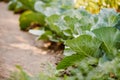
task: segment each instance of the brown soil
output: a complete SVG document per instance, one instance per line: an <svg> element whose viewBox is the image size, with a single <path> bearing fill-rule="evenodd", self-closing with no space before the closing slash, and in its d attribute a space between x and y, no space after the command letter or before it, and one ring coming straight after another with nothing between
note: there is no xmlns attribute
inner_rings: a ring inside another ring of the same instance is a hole
<svg viewBox="0 0 120 80"><path fill-rule="evenodd" d="M26 32L24 32L20 31L19 27L19 23L18 18L19 20L19 15L16 15L11 12L7 10L7 4L1 2L0 5L0 80L3 78L1 77L8 77L9 73L9 71L13 71L17 68L15 68L16 63L17 65L21 65L26 71L32 74L36 74L40 72L41 72L46 69L47 64L50 63L54 65L55 61L56 61L55 56L57 55L48 52L48 50L43 50L42 48L38 48L36 47L35 36L32 35ZM38 44L42 46L44 44L41 42Z"/></svg>

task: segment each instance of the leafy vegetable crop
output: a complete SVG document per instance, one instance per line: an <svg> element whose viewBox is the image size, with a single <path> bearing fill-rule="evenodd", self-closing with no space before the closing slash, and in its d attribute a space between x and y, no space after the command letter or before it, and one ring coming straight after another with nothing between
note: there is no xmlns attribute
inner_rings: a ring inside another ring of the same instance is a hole
<svg viewBox="0 0 120 80"><path fill-rule="evenodd" d="M17 0L10 0L8 4L8 8L9 10L13 10L15 14L16 13L20 13L28 9L24 6L23 5L22 3Z"/></svg>
<svg viewBox="0 0 120 80"><path fill-rule="evenodd" d="M82 18L80 16L76 22L80 22L78 23L79 27L75 30L81 33L77 34L77 36L73 36L73 39L68 39L64 41L65 45L71 49L68 49L73 51L73 53L71 55L66 57L58 64L57 69L64 69L71 65L72 65L79 62L78 66L85 65L86 65L87 69L89 69L89 70L85 72L77 68L80 72L79 73L81 74L81 78L78 77L79 80L86 80L91 79L89 80L98 79L96 80L103 78L104 80L112 78L115 79L119 79L120 76L118 74L120 73L116 71L119 69L119 65L113 66L107 69L108 68L104 68L106 63L107 64L109 64L109 66L115 63L115 65L118 59L119 61L119 57L120 51L119 53L120 45L120 31L117 29L120 27L115 28L118 23L119 19L120 21L119 13L116 13L114 10L110 9L103 9L99 14L95 15L90 15L93 17L86 18L87 14L85 17ZM86 58L90 60L90 59L94 59L96 60L95 63L87 63L85 62L84 61ZM74 28L72 29L70 30L74 30L76 29L73 29L76 27L74 23ZM113 74L114 78L110 75L111 74ZM88 27L87 28L87 22L89 24ZM84 26L80 26L84 24L85 23L86 23ZM84 18L86 19L88 20L84 20ZM83 63L85 64L80 64ZM91 67L90 69L88 68ZM93 66L94 65L96 66ZM114 71L113 69L114 68ZM107 72L104 72L105 71ZM97 76L98 75L100 76ZM106 66L107 67L107 65Z"/></svg>
<svg viewBox="0 0 120 80"><path fill-rule="evenodd" d="M55 42L60 42L64 44L65 46L64 54L65 56L57 66L57 70L62 69L70 68L71 77L66 75L66 80L71 80L69 79L76 80L119 80L120 78L120 71L119 73L120 67L120 13L116 12L114 9L106 8L101 9L100 13L96 14L92 14L83 9L77 8L79 9L74 9L74 2L70 2L67 0L51 0L53 1L47 0L40 0L42 1L37 0L23 0L25 1L19 0L20 2L32 11L27 12L23 13L20 17L20 26L22 30L26 30L33 23L37 23L41 25L40 29L38 30L31 30L28 32L38 35L38 39L49 40ZM74 68L70 66L72 66L72 65L77 67ZM31 1L34 3L32 4L28 4L32 2Z"/></svg>
<svg viewBox="0 0 120 80"><path fill-rule="evenodd" d="M20 26L21 30L27 30L33 22L34 25L35 24L40 24L42 27L45 23L45 19L44 21L45 17L43 14L35 12L29 11L24 12L22 15L21 15L19 19L20 23L21 28Z"/></svg>

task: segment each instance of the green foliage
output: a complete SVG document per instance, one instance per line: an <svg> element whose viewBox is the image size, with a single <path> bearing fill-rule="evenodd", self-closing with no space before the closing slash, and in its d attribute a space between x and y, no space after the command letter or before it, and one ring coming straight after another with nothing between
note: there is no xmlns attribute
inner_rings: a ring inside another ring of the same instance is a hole
<svg viewBox="0 0 120 80"><path fill-rule="evenodd" d="M20 29L23 30L28 30L28 29L32 23L34 23L38 24L42 26L45 24L45 19L44 21L45 17L43 14L35 12L29 11L27 11L25 12L21 15L19 19L20 23Z"/></svg>
<svg viewBox="0 0 120 80"><path fill-rule="evenodd" d="M35 6L35 10L44 14L47 16L49 16L55 14L59 14L65 11L66 10L73 8L74 8L73 4L74 6L73 0L69 1L70 0L50 0L44 1L46 0L40 0L42 1L38 1L36 2L34 8Z"/></svg>
<svg viewBox="0 0 120 80"><path fill-rule="evenodd" d="M120 23L120 15L119 13L118 20L118 21L114 27L118 28L120 31L120 25L119 27Z"/></svg>
<svg viewBox="0 0 120 80"><path fill-rule="evenodd" d="M98 17L96 17L98 21L97 22L95 26L92 28L105 27L111 27L115 26L118 22L120 18L119 14L120 16L120 14L115 11L114 9L109 9L105 8L99 11L101 12L98 14Z"/></svg>
<svg viewBox="0 0 120 80"><path fill-rule="evenodd" d="M86 58L84 59L80 62L76 63L77 67L78 68L72 68L70 72L71 72L73 76L70 77L76 78L72 80L78 79L76 80L118 80L120 79L120 75L119 70L120 70L120 66L119 59L120 61L119 57L115 57L117 58L113 59L113 61L108 61L101 64L99 62L99 64L97 67L98 61L96 58Z"/></svg>
<svg viewBox="0 0 120 80"><path fill-rule="evenodd" d="M120 79L120 71L119 73L120 67L120 38L120 30L119 32L120 26L120 13L116 12L114 9L110 9L104 8L97 14L92 14L83 9L77 8L79 9L74 9L74 3L67 0L19 0L27 9L32 10L27 12L23 13L20 18L20 25L22 30L26 30L31 24L35 23L39 24L45 27L40 27L39 30L30 30L29 32L39 36L38 40L39 39L48 40L55 42L60 42L64 44L67 48L64 52L69 53L69 55L64 57L62 61L57 65L57 69L61 69L70 68L71 74L71 76L67 76L66 74L62 74L65 76L65 80L111 80ZM46 79L47 80L58 80L59 78L55 76L50 77L46 77L43 75ZM78 68L68 67L75 64ZM90 3L90 4L94 5L91 3Z"/></svg>
<svg viewBox="0 0 120 80"><path fill-rule="evenodd" d="M55 35L59 36L59 39L57 36L56 39L58 39L60 41L64 42L65 40L78 37L79 35L86 34L91 34L92 36L91 30L93 30L100 27L114 27L118 25L119 27L118 23L119 24L118 22L120 18L118 13L112 9L102 9L99 14L95 15L97 14L91 14L84 10L78 9L75 10L71 9L70 10L64 11L64 12L60 14L62 15L56 14L52 15L47 17L46 18L45 20L48 26L46 27L50 28L46 30L49 31L47 30L52 31L53 31Z"/></svg>
<svg viewBox="0 0 120 80"><path fill-rule="evenodd" d="M87 57L94 57L95 55L99 55L95 53L98 51L98 50L101 44L101 41L100 41L94 37L93 37L89 35L82 35L78 37L71 40L67 40L66 43L67 47L68 46L74 51L81 55L83 55Z"/></svg>
<svg viewBox="0 0 120 80"><path fill-rule="evenodd" d="M68 67L69 66L73 65L75 62L80 61L85 57L84 55L80 54L73 54L73 55L66 57L57 65L57 69L64 69Z"/></svg>
<svg viewBox="0 0 120 80"><path fill-rule="evenodd" d="M39 14L39 12L45 15L45 22L46 26L39 31L43 31L44 32L40 33L39 38L40 39L50 40L56 42L61 42L65 44L68 48L69 49L68 52L72 51L74 53L70 53L70 56L65 57L62 61L58 64L57 69L64 69L70 66L75 64L76 63L80 63L76 65L79 67L76 70L78 70L79 71L74 73L75 75L70 77L66 77L66 79L76 79L80 80L83 79L88 80L90 77L90 80L103 79L112 79L112 78L109 74L113 73L114 77L120 78L116 75L117 73L113 71L112 72L110 67L110 69L106 69L106 73L104 73L104 68L100 66L105 66L107 64L112 65L110 64L115 64L112 62L116 61L116 56L119 55L119 49L120 49L119 45L120 39L119 35L120 35L119 27L119 23L118 23L120 19L119 14L115 10L111 9L102 9L99 14L91 14L85 10L83 9L73 9L72 7L68 9L66 9L58 5L60 5L58 2L57 6L55 5L57 2L57 1L50 2L46 3L42 1L37 1L35 4L35 9ZM77 77L77 75L81 75L81 77ZM115 68L116 72L118 68ZM75 69L70 70L73 71L75 70ZM96 75L92 75L95 73L96 73ZM83 64L84 66L80 65ZM120 59L118 58L117 58L118 60Z"/></svg>
<svg viewBox="0 0 120 80"><path fill-rule="evenodd" d="M110 59L115 57L118 52L117 45L120 45L120 31L115 28L109 27L105 27L101 28L93 30L93 31L98 39L102 41L103 43L102 44L102 48L105 52L107 56L109 56Z"/></svg>
<svg viewBox="0 0 120 80"><path fill-rule="evenodd" d="M34 5L36 1L39 1L37 0L17 0L20 2L24 5L27 9L35 11L34 10Z"/></svg>
<svg viewBox="0 0 120 80"><path fill-rule="evenodd" d="M15 13L19 13L23 11L27 10L25 6L23 6L23 4L17 0L10 0L8 5L8 9L11 10L15 11L13 12Z"/></svg>
<svg viewBox="0 0 120 80"><path fill-rule="evenodd" d="M84 12L84 15L82 15L82 13L83 11L76 13L81 15L72 14L71 18L67 15L58 15L59 17L53 22L51 23L54 25L49 25L53 28L55 28L51 26L56 25L54 26L57 27L58 27L59 31L57 29L58 33L60 31L67 37L69 37L70 36L64 34L65 29L68 30L69 28L69 32L66 34L73 34L71 35L73 39L71 39L67 38L67 42L66 40L64 41L66 46L68 47L77 54L80 54L74 58L75 54L66 57L58 64L57 69L61 69L68 68L66 67L74 64L79 61L81 63L77 65L82 65L81 62L85 63L84 60L84 59L88 58L90 61L92 57L96 59L98 62L91 65L89 62L85 69L89 69L84 75L84 72L79 70L77 73L82 76L81 79L79 77L78 80L84 79L87 80L90 78L90 80L94 80L103 78L103 80L110 79L112 79L113 78L109 75L111 74L115 75L113 76L119 78L120 76L115 74L120 74L117 72L115 72L111 70L113 67L109 69L106 69L107 73L104 73L104 68L100 66L104 66L108 64L110 65L115 63L112 62L115 62L116 64L116 59L119 54L119 52L120 46L119 48L120 43L120 39L119 34L120 36L120 31L114 27L118 24L118 22L120 18L118 13L111 9L103 9L99 14L95 15L94 15ZM59 23L60 19L62 19L62 24L58 25L57 24ZM54 15L50 16L51 17L51 21ZM77 34L73 32L75 31L73 30L77 30L74 32L78 32ZM119 70L117 69L119 68L115 68L115 71ZM86 17L90 15L91 17L88 18ZM88 24L89 27L87 27L87 22ZM61 26L63 27L64 25L64 28L61 28ZM103 70L99 72L102 68ZM75 77L78 75L76 74L74 77ZM73 11L77 12L76 10ZM60 37L63 39L65 38ZM95 67L93 66L94 64L95 66ZM96 73L96 75L93 74ZM79 57L82 56L81 58ZM79 9L78 11L80 11ZM59 21L57 21L58 19ZM118 59L119 61L119 58Z"/></svg>

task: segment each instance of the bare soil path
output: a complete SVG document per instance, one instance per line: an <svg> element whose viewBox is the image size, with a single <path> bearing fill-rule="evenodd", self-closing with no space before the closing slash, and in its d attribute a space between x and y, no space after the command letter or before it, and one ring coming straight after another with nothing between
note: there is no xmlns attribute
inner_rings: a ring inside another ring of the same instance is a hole
<svg viewBox="0 0 120 80"><path fill-rule="evenodd" d="M7 10L7 4L1 2L0 5L0 77L7 77L9 75L9 71L14 70L15 70L15 66L16 64L20 65L28 72L32 74L36 74L44 70L48 62L49 63L53 64L55 63L55 59L54 54L49 54L49 52L45 50L40 49L35 46L35 36L28 34L30 33L23 32L19 30L19 25L18 18L19 20L19 15L16 15L11 12ZM46 65L43 65L44 64Z"/></svg>

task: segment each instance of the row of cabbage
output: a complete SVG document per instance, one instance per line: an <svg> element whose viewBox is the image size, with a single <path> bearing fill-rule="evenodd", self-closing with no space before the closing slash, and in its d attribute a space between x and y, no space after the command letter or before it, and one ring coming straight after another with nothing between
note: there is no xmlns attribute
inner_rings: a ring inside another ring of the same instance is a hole
<svg viewBox="0 0 120 80"><path fill-rule="evenodd" d="M70 0L19 0L16 2L19 2L27 11L21 14L19 21L20 21L20 26L21 30L27 30L31 33L38 36L37 39L47 40L58 43L64 44L65 46L63 54L64 54L64 58L59 62L56 68L56 69L61 71L62 70L66 72L65 74L60 74L64 76L64 80L119 80L120 78L120 26L120 13L113 9L104 8L100 10L101 11L97 14L92 14L85 10L86 9L77 8L76 10L75 6L74 8L75 2L74 0L68 1ZM38 30L29 30L30 26L34 24L39 24L39 28L36 29ZM62 79L58 77L56 78L47 79L53 80L57 80Z"/></svg>

